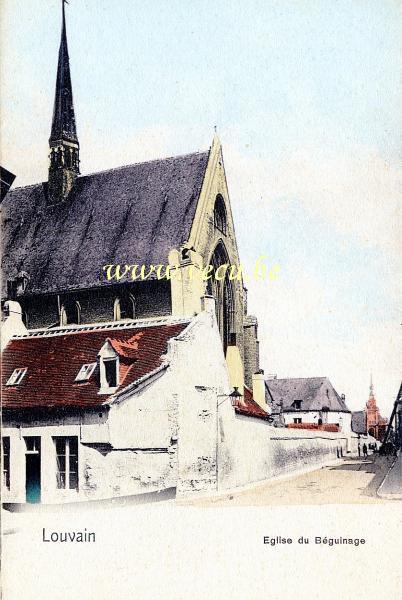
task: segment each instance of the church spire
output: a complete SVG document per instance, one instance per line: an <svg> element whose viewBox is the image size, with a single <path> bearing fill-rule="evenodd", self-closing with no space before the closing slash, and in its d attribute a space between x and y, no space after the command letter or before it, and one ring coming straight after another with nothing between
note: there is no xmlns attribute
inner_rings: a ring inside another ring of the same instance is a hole
<svg viewBox="0 0 402 600"><path fill-rule="evenodd" d="M74 184L76 177L79 172L79 144L76 129L68 49L66 29L65 8L66 0L62 0L62 23L61 38L59 51L55 95L51 134L49 139L50 153L49 182L49 196L52 203L61 201L67 198Z"/></svg>

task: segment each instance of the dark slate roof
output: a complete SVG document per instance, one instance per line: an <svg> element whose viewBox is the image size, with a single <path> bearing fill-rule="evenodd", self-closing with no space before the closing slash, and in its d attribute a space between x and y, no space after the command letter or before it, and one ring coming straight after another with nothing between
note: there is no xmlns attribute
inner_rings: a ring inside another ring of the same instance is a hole
<svg viewBox="0 0 402 600"><path fill-rule="evenodd" d="M285 411L291 411L295 410L293 402L301 400L300 410L321 410L326 408L331 411L335 411L350 412L343 398L342 399L333 387L328 378L324 377L273 379L266 380L265 384L272 396L271 404L273 412Z"/></svg>
<svg viewBox="0 0 402 600"><path fill-rule="evenodd" d="M3 298L7 279L14 279L19 272L24 271L30 276L26 293L43 293L108 285L102 267L106 264L166 264L170 249L177 247L188 239L208 161L209 151L126 166L78 178L71 194L65 202L51 206L46 203L47 184L37 184L15 189L7 195L2 205L3 221Z"/></svg>
<svg viewBox="0 0 402 600"><path fill-rule="evenodd" d="M353 411L351 419L351 425L352 431L358 434L367 434L367 428L366 415L365 411Z"/></svg>

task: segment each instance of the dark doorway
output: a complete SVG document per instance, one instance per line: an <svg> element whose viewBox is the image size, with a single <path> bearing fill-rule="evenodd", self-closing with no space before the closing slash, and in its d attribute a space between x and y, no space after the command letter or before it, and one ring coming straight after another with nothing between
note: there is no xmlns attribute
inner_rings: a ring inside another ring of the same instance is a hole
<svg viewBox="0 0 402 600"><path fill-rule="evenodd" d="M40 503L41 499L41 472L40 449L40 438L25 438L27 448L26 455L26 503Z"/></svg>

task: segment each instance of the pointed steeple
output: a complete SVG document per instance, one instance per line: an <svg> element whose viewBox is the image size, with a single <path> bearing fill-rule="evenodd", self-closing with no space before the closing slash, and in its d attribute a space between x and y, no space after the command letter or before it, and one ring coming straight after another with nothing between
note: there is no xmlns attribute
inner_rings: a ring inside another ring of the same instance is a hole
<svg viewBox="0 0 402 600"><path fill-rule="evenodd" d="M55 95L51 134L49 140L50 152L49 183L49 198L52 203L58 202L67 198L74 184L76 177L79 173L79 145L76 128L68 49L66 29L65 10L65 0L62 0L62 23L61 38L59 51Z"/></svg>
<svg viewBox="0 0 402 600"><path fill-rule="evenodd" d="M370 397L374 397L374 392L373 381L372 372L370 375Z"/></svg>
<svg viewBox="0 0 402 600"><path fill-rule="evenodd" d="M367 408L376 409L377 409L375 396L374 394L374 390L372 372L370 375L369 398L366 404Z"/></svg>

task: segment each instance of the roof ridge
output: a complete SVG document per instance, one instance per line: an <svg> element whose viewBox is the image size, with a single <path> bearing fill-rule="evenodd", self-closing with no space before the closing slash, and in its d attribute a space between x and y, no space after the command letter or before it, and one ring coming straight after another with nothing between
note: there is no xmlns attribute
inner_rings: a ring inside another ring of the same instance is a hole
<svg viewBox="0 0 402 600"><path fill-rule="evenodd" d="M93 172L82 175L77 179L79 180L91 176L99 174L112 172L121 170L136 166L141 165L159 162L163 162L197 155L208 154L210 150L205 150L203 151L199 150L197 151L183 154L164 157L156 158L143 161L139 161L120 166Z"/></svg>
<svg viewBox="0 0 402 600"><path fill-rule="evenodd" d="M75 334L88 332L105 330L105 332L125 330L126 329L138 329L140 328L189 323L192 319L188 317L177 317L167 316L165 317L152 317L141 320L141 319L126 321L116 321L101 323L59 327L52 329L38 329L28 330L27 334L13 336L12 340L21 339L30 339L38 337L52 337L71 334Z"/></svg>
<svg viewBox="0 0 402 600"><path fill-rule="evenodd" d="M199 150L183 154L163 157L156 158L143 161L139 161L119 166L92 172L81 175L77 177L77 181L81 180L87 177L91 177L98 174L113 172L130 168L135 166L159 162L163 162L187 157L192 156L207 154L210 152L210 149L206 150ZM16 187L9 191L9 194L12 194L18 190L25 189L33 187L40 186L47 184L47 181L40 181L40 182L24 185Z"/></svg>

